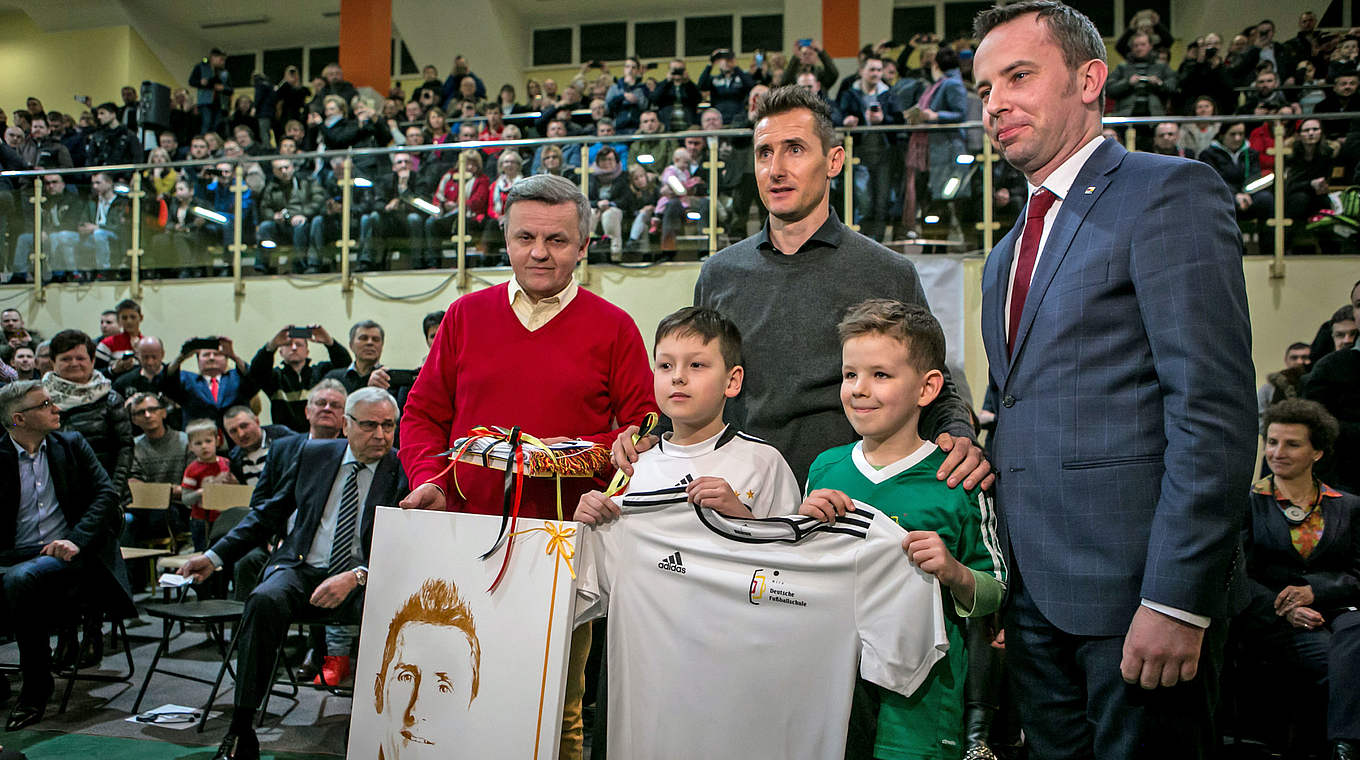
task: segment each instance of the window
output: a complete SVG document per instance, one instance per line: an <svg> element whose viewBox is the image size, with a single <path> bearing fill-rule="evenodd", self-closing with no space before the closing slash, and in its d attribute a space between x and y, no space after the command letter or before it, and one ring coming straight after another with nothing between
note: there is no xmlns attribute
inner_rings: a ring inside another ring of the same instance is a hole
<svg viewBox="0 0 1360 760"><path fill-rule="evenodd" d="M689 57L708 56L716 49L733 47L733 16L718 16L690 17L685 19L685 56Z"/></svg>
<svg viewBox="0 0 1360 760"><path fill-rule="evenodd" d="M570 64L573 58L572 43L572 27L553 29L542 29L534 30L532 50L533 58L533 64L537 66L547 65Z"/></svg>
<svg viewBox="0 0 1360 760"><path fill-rule="evenodd" d="M232 98L233 104L236 97L243 94L250 95L253 99L252 77L256 69L257 53L252 53L229 55L226 62L226 68L230 82L235 92Z"/></svg>
<svg viewBox="0 0 1360 760"><path fill-rule="evenodd" d="M303 64L304 52L302 47L269 50L263 51L263 63L262 70L266 77L276 84L283 80L284 71L289 65L298 67L300 77L303 72Z"/></svg>
<svg viewBox="0 0 1360 760"><path fill-rule="evenodd" d="M909 42L914 35L921 34L934 34L936 29L936 8L932 6L914 6L893 8L891 39L902 44Z"/></svg>
<svg viewBox="0 0 1360 760"><path fill-rule="evenodd" d="M741 45L740 52L753 52L757 50L772 51L782 50L784 45L783 37L784 31L783 25L784 17L781 13L780 14L760 15L743 16L741 20Z"/></svg>
<svg viewBox="0 0 1360 760"><path fill-rule="evenodd" d="M670 58L676 55L677 22L673 21L659 21L657 22L639 22L634 24L634 54L640 58Z"/></svg>
<svg viewBox="0 0 1360 760"><path fill-rule="evenodd" d="M625 21L613 23L583 24L580 27L580 62L585 63L593 60L608 61L621 60L627 56L626 37L627 26Z"/></svg>
<svg viewBox="0 0 1360 760"><path fill-rule="evenodd" d="M329 46L327 47L313 47L309 49L307 57L309 68L305 75L312 79L320 77L325 66L331 63L338 63L339 59L338 46Z"/></svg>
<svg viewBox="0 0 1360 760"><path fill-rule="evenodd" d="M943 33L945 41L963 37L971 37L974 19L979 12L993 7L995 3L970 1L971 2L947 2L944 7L944 28Z"/></svg>

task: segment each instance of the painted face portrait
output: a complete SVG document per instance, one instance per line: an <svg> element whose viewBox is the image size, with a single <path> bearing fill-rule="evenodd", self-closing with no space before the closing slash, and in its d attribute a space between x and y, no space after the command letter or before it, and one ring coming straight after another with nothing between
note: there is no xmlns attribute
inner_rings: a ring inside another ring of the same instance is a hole
<svg viewBox="0 0 1360 760"><path fill-rule="evenodd" d="M375 703L382 727L378 757L384 760L412 760L455 757L471 705L478 694L481 653L472 614L451 580L430 579L400 607L389 625L381 670L375 679Z"/></svg>

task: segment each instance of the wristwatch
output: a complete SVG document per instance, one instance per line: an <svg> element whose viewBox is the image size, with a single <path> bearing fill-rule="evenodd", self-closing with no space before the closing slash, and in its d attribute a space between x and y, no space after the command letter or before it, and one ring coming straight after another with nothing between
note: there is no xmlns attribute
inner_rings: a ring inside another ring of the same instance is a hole
<svg viewBox="0 0 1360 760"><path fill-rule="evenodd" d="M356 577L358 586L362 587L366 586L368 575L367 571L357 568L356 568L351 571Z"/></svg>

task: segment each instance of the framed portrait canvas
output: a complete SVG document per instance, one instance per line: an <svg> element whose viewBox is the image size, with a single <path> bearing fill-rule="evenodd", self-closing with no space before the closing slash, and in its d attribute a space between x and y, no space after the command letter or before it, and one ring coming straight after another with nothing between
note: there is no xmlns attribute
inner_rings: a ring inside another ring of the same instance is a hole
<svg viewBox="0 0 1360 760"><path fill-rule="evenodd" d="M502 527L501 517L380 507L377 511L355 682L348 757L399 760L478 758L555 758L558 748L575 590L572 565L577 543L577 523L518 519L507 563L504 544L484 560L480 558L496 543ZM504 566L504 574L493 591L489 591Z"/></svg>

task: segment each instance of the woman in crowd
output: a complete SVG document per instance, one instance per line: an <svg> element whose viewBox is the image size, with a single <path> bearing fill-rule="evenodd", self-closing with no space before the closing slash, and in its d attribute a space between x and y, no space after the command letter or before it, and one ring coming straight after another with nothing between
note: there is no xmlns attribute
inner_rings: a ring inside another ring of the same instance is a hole
<svg viewBox="0 0 1360 760"><path fill-rule="evenodd" d="M528 109L524 106L516 102L516 94L515 89L512 85L508 84L503 85L498 94L498 104L502 114L507 116L514 113L526 112Z"/></svg>
<svg viewBox="0 0 1360 760"><path fill-rule="evenodd" d="M121 494L125 491L132 458L132 430L130 420L124 409L122 396L112 389L112 382L94 367L94 343L85 332L77 330L62 330L52 337L50 346L54 369L43 377L44 388L61 413L62 432L80 432L89 443L99 461Z"/></svg>
<svg viewBox="0 0 1360 760"><path fill-rule="evenodd" d="M1360 738L1360 610L1360 497L1337 491L1316 479L1313 466L1328 453L1338 434L1339 424L1319 403L1290 398L1268 408L1264 416L1267 464L1272 474L1252 486L1249 515L1243 534L1251 603L1238 619L1247 641L1269 659L1284 664L1292 677L1327 694L1327 739L1352 752ZM1307 714L1307 703L1291 702L1293 717Z"/></svg>
<svg viewBox="0 0 1360 760"><path fill-rule="evenodd" d="M1328 207L1328 182L1331 176L1336 153L1324 138L1321 120L1310 118L1301 123L1286 162L1285 214L1294 221L1294 229L1300 229L1310 216Z"/></svg>
<svg viewBox="0 0 1360 760"><path fill-rule="evenodd" d="M563 164L563 157L561 148L557 145L545 145L542 149L540 160L540 170L537 174L550 174L558 176L564 176L565 172Z"/></svg>
<svg viewBox="0 0 1360 760"><path fill-rule="evenodd" d="M1209 147L1219 132L1220 122L1183 123L1178 142L1178 146L1186 150L1188 155L1197 156ZM1197 117L1209 117L1217 114L1217 106L1215 101L1211 96L1203 95L1195 99L1193 106L1193 115Z"/></svg>
<svg viewBox="0 0 1360 760"><path fill-rule="evenodd" d="M163 198L171 195L179 175L176 169L166 166L158 166L144 170L143 175L143 191L150 190L153 198ZM158 147L152 150L148 157L148 163L155 164L166 164L170 163L170 157L166 150Z"/></svg>
<svg viewBox="0 0 1360 760"><path fill-rule="evenodd" d="M441 177L432 201L442 209L440 215L428 218L425 224L426 250L418 268L431 268L440 264L440 251L444 242L451 236L457 224L460 194L464 199L465 232L473 238L472 244L477 246L488 215L491 193L491 182L483 172L483 158L477 150L466 150L465 170L468 175L463 183L459 182L457 162Z"/></svg>
<svg viewBox="0 0 1360 760"><path fill-rule="evenodd" d="M188 179L182 178L176 181L171 194L158 200L156 217L158 230L151 238L146 269L150 277L166 276L175 270L179 278L208 275L210 259L206 246L210 241L205 235L205 220L191 212L195 202L192 184Z"/></svg>
<svg viewBox="0 0 1360 760"><path fill-rule="evenodd" d="M504 233L501 223L505 197L514 183L523 176L523 159L517 151L505 150L499 156L497 162L498 175L491 187L491 197L481 245L479 247L485 253L497 253L504 245Z"/></svg>
<svg viewBox="0 0 1360 760"><path fill-rule="evenodd" d="M623 245L622 226L623 210L614 200L626 193L629 178L623 171L617 152L610 145L605 145L597 153L588 178L588 198L592 206L591 230L601 229L609 240L611 255L620 253Z"/></svg>
<svg viewBox="0 0 1360 760"><path fill-rule="evenodd" d="M638 250L646 250L649 242L649 223L660 197L657 177L640 165L635 164L629 168L627 175L628 180L621 194L615 199L611 199L621 210L625 219L631 219L629 238L629 245Z"/></svg>

